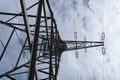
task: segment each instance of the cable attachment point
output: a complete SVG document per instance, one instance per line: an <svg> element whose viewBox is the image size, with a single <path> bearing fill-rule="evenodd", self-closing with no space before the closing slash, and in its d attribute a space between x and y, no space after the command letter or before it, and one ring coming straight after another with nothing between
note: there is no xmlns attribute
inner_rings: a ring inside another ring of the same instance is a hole
<svg viewBox="0 0 120 80"><path fill-rule="evenodd" d="M77 49L77 42L76 42L76 46L75 57L78 58L79 56ZM74 36L75 40L77 40L77 32L74 32Z"/></svg>
<svg viewBox="0 0 120 80"><path fill-rule="evenodd" d="M101 37L101 38L104 43L105 38L105 34L106 33L102 32ZM105 47L102 47L102 54L105 55Z"/></svg>
<svg viewBox="0 0 120 80"><path fill-rule="evenodd" d="M86 47L86 40L87 42L86 36L84 37L85 45L84 46ZM84 48L84 52L87 53L87 49L88 48Z"/></svg>

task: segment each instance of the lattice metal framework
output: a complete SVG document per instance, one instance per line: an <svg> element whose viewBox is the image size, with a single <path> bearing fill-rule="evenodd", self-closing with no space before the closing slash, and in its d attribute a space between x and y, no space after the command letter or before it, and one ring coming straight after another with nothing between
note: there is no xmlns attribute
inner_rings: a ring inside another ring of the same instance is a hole
<svg viewBox="0 0 120 80"><path fill-rule="evenodd" d="M57 76L59 67L60 58L63 51L66 51L78 49L82 49L94 47L103 46L104 44L103 42L95 41L67 41L61 40L59 33L57 29L57 25L51 8L49 2L49 0L40 0L34 4L27 8L26 8L24 0L20 0L21 8L22 11L20 13L0 12L0 15L9 16L11 17L5 21L5 20L0 19L0 22L1 26L6 27L9 29L10 29L9 32L8 39L7 37L5 42L4 43L4 39L1 38L0 41L0 48L2 48L0 52L0 61L3 66L2 67L6 66L6 63L5 65L1 62L5 62L6 58L6 55L12 56L12 57L14 60L11 68L4 70L0 72L0 79L7 79L5 78L12 80L20 79L22 76L22 80L27 80L25 79L32 80L57 80ZM19 44L21 44L21 46L19 50L12 48L12 46L18 46L18 44L14 44L13 45L15 36L17 36ZM27 11L36 6L37 6L37 15L29 14L28 15ZM18 22L13 21L18 17L22 18L23 21L18 23ZM23 60L25 59L21 56L26 56L27 54L27 59ZM21 37L20 37L20 33L23 34L25 35ZM32 23L28 21L32 19ZM8 64L7 67L10 67L10 64ZM2 35L0 35L0 36L4 36Z"/></svg>

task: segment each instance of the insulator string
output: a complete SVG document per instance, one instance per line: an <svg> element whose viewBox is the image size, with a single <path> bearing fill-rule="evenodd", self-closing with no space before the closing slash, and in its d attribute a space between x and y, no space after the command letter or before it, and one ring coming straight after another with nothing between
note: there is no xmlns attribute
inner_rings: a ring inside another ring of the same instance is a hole
<svg viewBox="0 0 120 80"><path fill-rule="evenodd" d="M75 49L76 47L75 55L77 59L79 56L79 54L77 50L77 37L76 24L76 18L74 14L74 20L75 18L74 22L75 20L75 28L74 37L76 42L75 45L76 46Z"/></svg>
<svg viewBox="0 0 120 80"><path fill-rule="evenodd" d="M102 13L101 11L102 15L101 13L102 17L102 28L101 39L104 43L105 38L104 25L104 9L103 11L104 7L103 9L104 5L103 0L102 0L101 4L102 10L101 9ZM104 68L104 59L105 51L105 47L103 45L102 49L103 61L103 70L102 68L103 76L103 80L104 80L105 73Z"/></svg>
<svg viewBox="0 0 120 80"><path fill-rule="evenodd" d="M76 42L75 44L76 48L75 46L76 49L75 52L76 62L77 66L76 66L78 70L79 67L78 66L79 62L78 64L79 53L77 49L77 45L78 47L77 42L78 37L77 32L77 27L76 20L76 16L74 14L74 20L75 18L74 22L75 20L75 28L74 37ZM79 73L77 69L77 80L81 80L79 78Z"/></svg>
<svg viewBox="0 0 120 80"><path fill-rule="evenodd" d="M75 40L77 40L77 32L75 30L74 35Z"/></svg>
<svg viewBox="0 0 120 80"><path fill-rule="evenodd" d="M84 37L83 36L84 43L84 47L87 47L86 46L86 40L87 42L86 33L86 29L84 28L88 28L87 27L86 23L87 25L85 18L86 20L86 9L84 9L84 12L85 14L83 18L84 18L83 21L84 26L83 24L83 31L84 29L83 33ZM86 55L87 51L87 48L84 48L84 52L83 50L84 55L83 53L85 59L84 62L85 66L84 70L85 68L85 76L86 80L87 80L87 76L88 78L87 73L87 53Z"/></svg>
<svg viewBox="0 0 120 80"><path fill-rule="evenodd" d="M80 58L79 57L79 54L77 50L75 52L76 59Z"/></svg>

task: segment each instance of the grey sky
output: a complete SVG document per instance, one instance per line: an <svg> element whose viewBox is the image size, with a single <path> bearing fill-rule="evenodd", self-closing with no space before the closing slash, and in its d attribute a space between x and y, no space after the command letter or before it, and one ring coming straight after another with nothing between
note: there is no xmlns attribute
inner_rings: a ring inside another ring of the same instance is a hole
<svg viewBox="0 0 120 80"><path fill-rule="evenodd" d="M86 54L85 52L84 54L84 50L78 50L79 52L79 57L77 60L75 57L75 51L73 51L63 52L61 59L59 71L58 76L58 80L103 80L103 65L104 67L104 80L120 80L119 73L120 75L120 62L119 58L120 54L120 45L119 43L120 39L119 34L120 36L120 21L119 23L120 17L120 9L119 4L120 6L120 0L50 0L51 2L52 9L54 13L60 35L63 40L74 40L75 25L77 26L78 40L84 40L84 36L86 36L87 40L91 40L100 41L101 39L101 34L104 30L106 37L105 41L106 55L103 57L102 53L101 48L88 49ZM18 1L8 0L2 0L2 3L0 3L0 11L4 11L17 12L20 10ZM5 39L9 33L10 32L4 32L7 30L2 27L6 27L2 25L0 25L0 35L2 38L2 40L6 40ZM27 6L31 5L31 4L36 2L38 0L26 0ZM30 13L35 14L36 10L33 13L33 9L27 12ZM5 21L7 17L1 17L0 15L0 19L5 19ZM19 44L17 39L14 43L13 41L14 44ZM17 22L21 21L20 19L16 19ZM7 65L11 65L6 63L9 63L5 61L4 61ZM5 33L6 33L5 36L2 36ZM0 51L1 49L1 43L0 45ZM3 66L2 68L0 70L3 70ZM13 52L14 54L17 52ZM103 63L103 59L104 57L104 61ZM7 66L5 66L6 68L7 70ZM17 4L18 6L15 5Z"/></svg>
<svg viewBox="0 0 120 80"><path fill-rule="evenodd" d="M76 64L75 53L75 51L67 52L65 52L63 53L60 65L59 74L58 78L61 80L78 80L77 75L78 72L79 74L79 79L82 80L103 80L103 63L104 65L104 80L119 80L120 68L120 61L119 59L120 53L119 46L120 48L119 42L120 38L119 35L120 29L119 31L120 26L119 22L120 18L120 10L119 6L120 2L119 0L91 0L77 0L75 7L74 5L73 7L72 0L64 0L58 1L51 0L55 3L56 2L57 4L53 6L54 13L62 39L66 39L67 40L72 39L70 40L74 39L75 25L74 17L75 18L76 16L77 21L76 21L78 37L78 40L83 40L84 36L88 37L87 38L87 40L100 40L103 29L106 35L105 44L106 50L106 54L104 57L104 64L103 61L103 56L101 53L101 48L89 49L88 49L86 55L83 50L81 50L79 51L79 55L78 64ZM61 8L64 6L64 9ZM103 28L102 29L102 24L103 24ZM84 67L87 66L87 69ZM102 9L102 7L103 8L103 12ZM102 1L103 1L103 5L102 2ZM59 13L59 17L58 15Z"/></svg>

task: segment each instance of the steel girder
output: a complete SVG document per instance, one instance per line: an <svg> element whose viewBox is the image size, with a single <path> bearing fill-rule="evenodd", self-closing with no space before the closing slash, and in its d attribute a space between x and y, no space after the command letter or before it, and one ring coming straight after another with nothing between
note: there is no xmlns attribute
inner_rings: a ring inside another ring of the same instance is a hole
<svg viewBox="0 0 120 80"><path fill-rule="evenodd" d="M24 0L20 0L22 12L17 14L15 13L10 13L0 12L1 15L6 15L13 16L12 18L6 21L4 21L0 20L0 23L11 28L13 30L11 33L10 37L7 42L7 44L2 48L4 48L0 58L2 62L2 58L4 58L5 52L9 44L10 40L12 40L13 34L15 34L15 30L18 31L22 31L20 32L26 33L26 40L23 41L23 44L20 52L17 57L17 59L13 68L0 74L0 78L6 77L10 79L17 79L13 76L24 74L28 74L28 80L32 80L34 79L39 80L37 79L43 80L47 80L47 79L51 80L55 80L57 79L58 65L58 58L57 54L60 52L54 47L54 45L58 45L59 39L60 39L59 34L57 30L57 26L55 20L53 16L53 12L52 11L48 0L38 0L40 1L34 4L28 8L25 7L25 3ZM37 15L27 15L27 11L25 10L28 10L35 6L36 5L38 5ZM29 53L31 57L27 60L21 64L20 63L21 58L23 53L26 53L26 51L28 55ZM11 23L10 21L14 20L16 16L17 17L19 16L23 17L23 19L24 23ZM29 24L28 19L28 17L32 18L36 18L36 23L32 24L34 25ZM21 70L22 68L26 68L26 70ZM22 28L18 26L23 26ZM35 39L30 39L33 37ZM53 40L57 40L53 42ZM46 42L47 44L47 45L45 44ZM30 29L33 28L35 29ZM46 50L44 49L47 48ZM42 46L41 44L42 42Z"/></svg>
<svg viewBox="0 0 120 80"><path fill-rule="evenodd" d="M0 56L0 62L4 61L5 57L6 59L5 55L10 55L12 56L11 50L8 49L12 42L14 35L18 35L17 36L21 45L21 47L19 51L12 49L12 51L17 51L15 55L16 60L15 58L14 62L13 67L0 73L0 79L5 78L7 78L11 80L15 80L19 78L21 78L22 80L27 79L30 80L57 80L57 76L59 67L59 64L62 52L65 51L71 50L88 48L100 46L103 46L104 44L103 42L87 41L65 41L61 40L59 33L57 29L57 25L51 8L49 2L49 0L40 0L29 7L27 8L26 9L24 0L20 0L21 8L22 12L18 13L2 12L0 12L0 15L12 16L11 18L5 21L1 19L0 22L0 24L4 25L12 30L6 43L2 43L2 50ZM38 6L37 9L37 15L33 14L27 14L27 11L31 9L37 5ZM13 19L13 22L16 18L17 17L22 17L24 23L21 22L21 23L12 22ZM20 38L16 31L26 34ZM25 53L26 54L28 58L24 61L22 57ZM28 17L30 21L33 17L36 21L34 21L33 25L32 23L28 21ZM21 76L24 76L24 78L22 79ZM9 63L7 66L10 67ZM7 65L2 64L5 66Z"/></svg>

